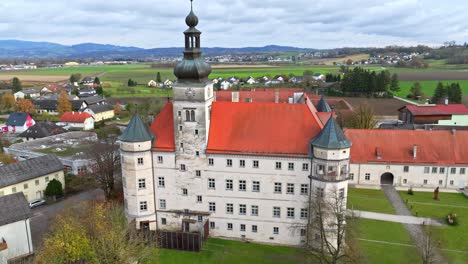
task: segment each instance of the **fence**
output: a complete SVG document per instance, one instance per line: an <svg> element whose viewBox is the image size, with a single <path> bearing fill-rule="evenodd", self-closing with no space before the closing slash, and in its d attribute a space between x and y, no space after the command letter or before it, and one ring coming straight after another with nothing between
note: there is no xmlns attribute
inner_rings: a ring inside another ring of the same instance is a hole
<svg viewBox="0 0 468 264"><path fill-rule="evenodd" d="M175 232L165 231L158 231L156 236L158 243L161 248L172 249L187 251L199 252L201 250L203 241L200 233Z"/></svg>

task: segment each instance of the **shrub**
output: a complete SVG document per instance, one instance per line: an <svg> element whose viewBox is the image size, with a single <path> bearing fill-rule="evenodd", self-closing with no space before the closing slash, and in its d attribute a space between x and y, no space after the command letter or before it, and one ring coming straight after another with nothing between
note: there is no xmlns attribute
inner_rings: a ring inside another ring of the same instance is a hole
<svg viewBox="0 0 468 264"><path fill-rule="evenodd" d="M449 226L450 225L454 226L458 225L458 218L457 214L452 212L453 213L449 213L446 219Z"/></svg>
<svg viewBox="0 0 468 264"><path fill-rule="evenodd" d="M414 194L413 191L412 187L410 187L407 192L408 195L413 195Z"/></svg>
<svg viewBox="0 0 468 264"><path fill-rule="evenodd" d="M48 184L44 193L47 196L59 196L63 195L63 190L62 183L59 181L55 179L52 179Z"/></svg>

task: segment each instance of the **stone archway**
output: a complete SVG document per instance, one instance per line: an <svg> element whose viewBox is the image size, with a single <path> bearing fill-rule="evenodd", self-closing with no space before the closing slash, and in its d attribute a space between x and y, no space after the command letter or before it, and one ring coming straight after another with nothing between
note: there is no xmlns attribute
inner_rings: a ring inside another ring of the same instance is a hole
<svg viewBox="0 0 468 264"><path fill-rule="evenodd" d="M389 172L382 174L381 177L381 184L384 185L393 185L394 181L394 175L391 173L387 173Z"/></svg>

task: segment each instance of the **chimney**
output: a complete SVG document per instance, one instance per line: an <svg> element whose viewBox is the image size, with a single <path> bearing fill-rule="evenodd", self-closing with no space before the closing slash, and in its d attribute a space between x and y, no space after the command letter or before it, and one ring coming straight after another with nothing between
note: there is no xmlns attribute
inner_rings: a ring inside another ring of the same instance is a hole
<svg viewBox="0 0 468 264"><path fill-rule="evenodd" d="M452 136L456 136L456 129L452 129L451 132L452 132Z"/></svg>
<svg viewBox="0 0 468 264"><path fill-rule="evenodd" d="M72 115L74 115L74 111L72 111Z"/></svg>
<svg viewBox="0 0 468 264"><path fill-rule="evenodd" d="M417 152L418 146L417 145L413 145L413 159L416 159L417 157Z"/></svg>
<svg viewBox="0 0 468 264"><path fill-rule="evenodd" d="M275 103L279 103L279 90L276 90L274 94L274 97Z"/></svg>

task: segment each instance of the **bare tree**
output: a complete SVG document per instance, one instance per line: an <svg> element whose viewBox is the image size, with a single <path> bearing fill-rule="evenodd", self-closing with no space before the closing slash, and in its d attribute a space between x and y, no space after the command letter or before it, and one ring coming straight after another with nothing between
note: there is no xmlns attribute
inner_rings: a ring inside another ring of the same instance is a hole
<svg viewBox="0 0 468 264"><path fill-rule="evenodd" d="M350 124L352 128L361 129L374 129L377 123L374 118L374 111L371 106L370 106L366 104L362 104L354 115L351 120L351 124Z"/></svg>
<svg viewBox="0 0 468 264"><path fill-rule="evenodd" d="M89 174L99 183L105 194L106 198L112 198L115 193L116 173L120 171L121 161L120 163L119 147L117 143L118 131L111 127L104 127L101 131L97 131L99 140L98 142L93 142L87 152L87 156L93 161L93 169Z"/></svg>
<svg viewBox="0 0 468 264"><path fill-rule="evenodd" d="M307 234L306 251L319 263L329 264L344 263L357 263L360 258L357 249L352 247L356 244L353 240L354 232L354 220L346 218L346 199L343 192L341 192L335 188L330 189L327 193L324 188L319 188L311 194L311 198L309 202L309 220Z"/></svg>
<svg viewBox="0 0 468 264"><path fill-rule="evenodd" d="M429 225L424 225L423 227L423 231L421 237L421 243L420 247L422 252L422 258L423 264L428 264L439 263L438 259L437 248L438 248L440 243L435 240L434 237L433 228Z"/></svg>

